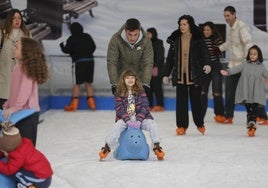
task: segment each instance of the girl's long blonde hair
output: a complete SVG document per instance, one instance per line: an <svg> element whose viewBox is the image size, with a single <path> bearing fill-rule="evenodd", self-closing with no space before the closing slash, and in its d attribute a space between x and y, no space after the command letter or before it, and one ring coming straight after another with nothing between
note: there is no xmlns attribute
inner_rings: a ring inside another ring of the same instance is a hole
<svg viewBox="0 0 268 188"><path fill-rule="evenodd" d="M133 95L137 95L137 94L142 92L143 88L142 84L140 80L134 72L134 71L131 70L127 70L123 72L122 73L120 76L118 85L116 90L116 94L122 97L126 97L128 94L128 89L125 83L125 80L126 76L134 76L135 78L135 84L133 86L132 93Z"/></svg>

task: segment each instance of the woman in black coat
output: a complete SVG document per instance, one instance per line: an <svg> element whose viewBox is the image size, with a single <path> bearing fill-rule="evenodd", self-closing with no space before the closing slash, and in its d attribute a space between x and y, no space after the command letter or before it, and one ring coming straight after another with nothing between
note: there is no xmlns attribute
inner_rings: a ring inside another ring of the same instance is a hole
<svg viewBox="0 0 268 188"><path fill-rule="evenodd" d="M209 73L211 69L209 62L209 53L203 38L200 30L198 26L196 26L193 17L189 15L183 15L178 19L179 29L175 31L168 37L167 41L170 45L166 62L165 66L165 70L164 74L163 81L166 85L169 81L168 76L172 73L172 85L176 87L176 123L177 127L176 131L177 135L184 135L189 125L188 106L188 98L190 99L193 118L195 124L200 132L203 134L205 133L204 119L201 113L202 108L201 107L201 92L204 75Z"/></svg>

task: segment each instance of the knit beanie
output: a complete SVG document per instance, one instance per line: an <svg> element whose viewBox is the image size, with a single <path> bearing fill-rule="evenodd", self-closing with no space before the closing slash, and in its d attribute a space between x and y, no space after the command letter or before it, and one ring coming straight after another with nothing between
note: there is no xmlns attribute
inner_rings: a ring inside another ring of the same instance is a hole
<svg viewBox="0 0 268 188"><path fill-rule="evenodd" d="M22 139L19 130L15 127L11 127L6 131L2 129L2 135L0 137L0 150L2 150L8 152L8 153L16 149L20 144Z"/></svg>

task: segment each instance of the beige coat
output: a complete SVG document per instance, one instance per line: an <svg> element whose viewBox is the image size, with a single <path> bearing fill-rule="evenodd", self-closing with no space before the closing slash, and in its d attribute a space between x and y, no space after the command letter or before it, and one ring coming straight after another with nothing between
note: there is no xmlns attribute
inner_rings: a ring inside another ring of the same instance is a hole
<svg viewBox="0 0 268 188"><path fill-rule="evenodd" d="M16 37L15 37L13 33L11 33L11 34L7 40L4 40L2 50L0 54L0 98L5 99L7 99L9 95L9 89L11 73L15 63L14 54L13 49L14 51L14 45L20 38L24 36L24 35L21 29ZM0 42L2 38L1 32L0 33Z"/></svg>
<svg viewBox="0 0 268 188"><path fill-rule="evenodd" d="M229 48L231 53L230 56L230 60L228 64L230 68L241 64L245 59L249 48L253 45L252 40L252 39L249 28L245 23L237 19L233 25L232 27L228 26L227 38L226 42L219 46L220 51L224 51Z"/></svg>

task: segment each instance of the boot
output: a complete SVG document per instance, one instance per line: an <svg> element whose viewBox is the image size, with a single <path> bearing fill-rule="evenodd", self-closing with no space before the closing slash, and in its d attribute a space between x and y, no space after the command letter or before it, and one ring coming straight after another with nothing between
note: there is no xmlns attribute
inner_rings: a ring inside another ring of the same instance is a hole
<svg viewBox="0 0 268 188"><path fill-rule="evenodd" d="M179 135L185 135L186 133L186 128L182 127L178 127L176 130L176 134Z"/></svg>
<svg viewBox="0 0 268 188"><path fill-rule="evenodd" d="M164 107L162 106L156 105L158 106L154 106L151 111L156 112L163 112L164 111Z"/></svg>
<svg viewBox="0 0 268 188"><path fill-rule="evenodd" d="M252 123L250 124L249 124L248 128L247 126L248 130L247 133L249 137L254 137L255 136L256 126L256 125Z"/></svg>
<svg viewBox="0 0 268 188"><path fill-rule="evenodd" d="M204 135L206 130L205 127L206 126L201 126L197 128L200 133Z"/></svg>
<svg viewBox="0 0 268 188"><path fill-rule="evenodd" d="M218 123L229 124L233 124L233 118L226 118L224 115L223 118L221 120L217 121Z"/></svg>
<svg viewBox="0 0 268 188"><path fill-rule="evenodd" d="M87 100L88 106L89 104L90 109L95 110L96 109L96 105L95 102L94 97L88 97Z"/></svg>
<svg viewBox="0 0 268 188"><path fill-rule="evenodd" d="M111 150L109 146L107 145L109 144L105 144L105 146L101 148L101 151L99 152L100 160L101 160L107 157L107 156L110 152Z"/></svg>
<svg viewBox="0 0 268 188"><path fill-rule="evenodd" d="M66 106L65 105L64 111L71 112L75 112L78 106L79 100L77 97L73 97L73 98L70 104Z"/></svg>
<svg viewBox="0 0 268 188"><path fill-rule="evenodd" d="M31 185L26 188L38 188L34 185Z"/></svg>
<svg viewBox="0 0 268 188"><path fill-rule="evenodd" d="M214 118L215 122L220 123L224 122L225 121L225 117L221 115L216 115Z"/></svg>
<svg viewBox="0 0 268 188"><path fill-rule="evenodd" d="M153 150L155 154L156 155L158 160L164 160L165 153L162 149L162 147L158 144L160 143L155 143L154 146Z"/></svg>
<svg viewBox="0 0 268 188"><path fill-rule="evenodd" d="M257 116L256 121L257 121L259 125L268 125L268 120L264 118L258 117Z"/></svg>

